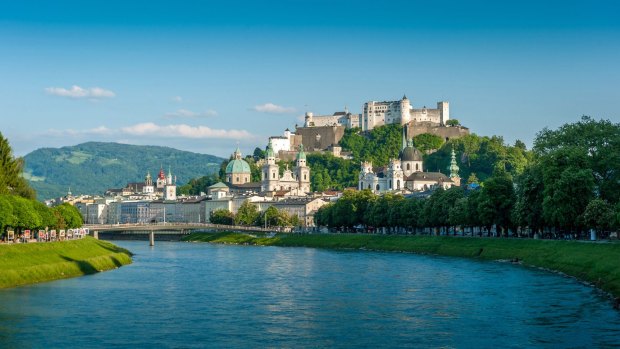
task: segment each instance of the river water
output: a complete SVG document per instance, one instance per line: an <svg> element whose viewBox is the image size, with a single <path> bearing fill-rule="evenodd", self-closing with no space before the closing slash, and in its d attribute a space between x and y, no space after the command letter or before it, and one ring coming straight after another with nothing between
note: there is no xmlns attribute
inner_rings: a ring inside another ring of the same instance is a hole
<svg viewBox="0 0 620 349"><path fill-rule="evenodd" d="M110 272L0 291L0 348L195 348L212 347L235 348L274 347L365 347L524 348L528 347L571 348L620 347L620 314L601 293L572 279L534 269L502 263L412 254L269 247L227 246L198 243L159 242L152 248L142 241L115 241L134 252L134 264Z"/></svg>

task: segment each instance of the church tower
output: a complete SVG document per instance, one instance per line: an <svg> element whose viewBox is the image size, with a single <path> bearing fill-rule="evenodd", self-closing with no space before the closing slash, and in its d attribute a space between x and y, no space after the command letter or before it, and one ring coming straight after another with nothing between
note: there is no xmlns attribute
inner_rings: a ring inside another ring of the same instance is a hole
<svg viewBox="0 0 620 349"><path fill-rule="evenodd" d="M390 163L389 163L387 176L388 186L388 190L400 190L404 188L404 173L401 166L401 161L397 159L390 159Z"/></svg>
<svg viewBox="0 0 620 349"><path fill-rule="evenodd" d="M154 188L152 178L149 171L148 173L147 171L147 175L146 175L143 189L143 193L147 194L151 194L154 193Z"/></svg>
<svg viewBox="0 0 620 349"><path fill-rule="evenodd" d="M166 179L166 184L164 188L164 200L176 200L176 183L173 182L172 172L171 171L169 167L169 170L168 175Z"/></svg>
<svg viewBox="0 0 620 349"><path fill-rule="evenodd" d="M305 193L310 193L310 170L306 163L306 153L305 155L303 144L300 144L298 153L296 159L296 173L299 184L299 190Z"/></svg>
<svg viewBox="0 0 620 349"><path fill-rule="evenodd" d="M261 191L275 191L279 182L279 167L276 163L275 158L275 154L270 140L265 154L266 162L264 166L263 164L261 177L262 177L261 187Z"/></svg>
<svg viewBox="0 0 620 349"><path fill-rule="evenodd" d="M163 189L166 184L166 179L165 174L163 168L163 166L160 166L160 170L156 181L156 185L157 189L163 190Z"/></svg>
<svg viewBox="0 0 620 349"><path fill-rule="evenodd" d="M461 179L459 175L459 167L457 164L454 148L452 148L451 157L451 163L448 169L449 169L450 174L449 176L453 183L454 182L456 186L460 186Z"/></svg>

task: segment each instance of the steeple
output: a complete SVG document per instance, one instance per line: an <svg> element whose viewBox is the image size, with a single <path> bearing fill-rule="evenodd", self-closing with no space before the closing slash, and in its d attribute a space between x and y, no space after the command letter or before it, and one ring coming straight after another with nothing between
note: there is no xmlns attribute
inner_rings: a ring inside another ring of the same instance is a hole
<svg viewBox="0 0 620 349"><path fill-rule="evenodd" d="M237 147L234 153L233 154L233 158L236 159L241 159L242 157L242 155L238 145L237 146Z"/></svg>
<svg viewBox="0 0 620 349"><path fill-rule="evenodd" d="M451 153L451 163L449 167L450 175L449 175L451 179L456 178L460 178L459 173L459 166L457 165L455 152L453 146Z"/></svg>
<svg viewBox="0 0 620 349"><path fill-rule="evenodd" d="M268 164L274 163L275 165L275 156L271 142L271 140L270 139L266 150L265 157Z"/></svg>

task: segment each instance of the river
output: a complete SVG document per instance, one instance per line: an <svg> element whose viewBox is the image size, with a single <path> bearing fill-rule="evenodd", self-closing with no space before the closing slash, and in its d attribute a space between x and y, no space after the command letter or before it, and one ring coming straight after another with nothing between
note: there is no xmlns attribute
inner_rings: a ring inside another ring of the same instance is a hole
<svg viewBox="0 0 620 349"><path fill-rule="evenodd" d="M598 291L567 277L512 264L412 254L291 248L213 245L201 243L158 242L153 248L143 241L115 241L121 246L135 252L134 263L116 270L83 277L9 289L0 290L0 348L193 348L212 347L235 348L271 347L407 347L482 348L569 347L584 348L620 346L620 312L613 310L609 300Z"/></svg>

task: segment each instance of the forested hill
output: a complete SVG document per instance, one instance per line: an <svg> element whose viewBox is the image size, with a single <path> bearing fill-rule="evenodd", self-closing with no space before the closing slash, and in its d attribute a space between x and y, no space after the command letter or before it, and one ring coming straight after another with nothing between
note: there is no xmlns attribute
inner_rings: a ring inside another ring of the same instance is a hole
<svg viewBox="0 0 620 349"><path fill-rule="evenodd" d="M169 166L177 180L177 184L185 184L189 179L204 176L218 171L221 163L224 159L212 155L200 154L166 147L154 146L144 146L98 142L89 142L73 146L58 148L41 148L30 153L24 157L25 163L24 175L31 185L37 192L38 199L42 200L65 195L70 187L73 194L102 194L107 188L121 188L129 182L142 182L148 170L155 179L162 165L167 174Z"/></svg>

